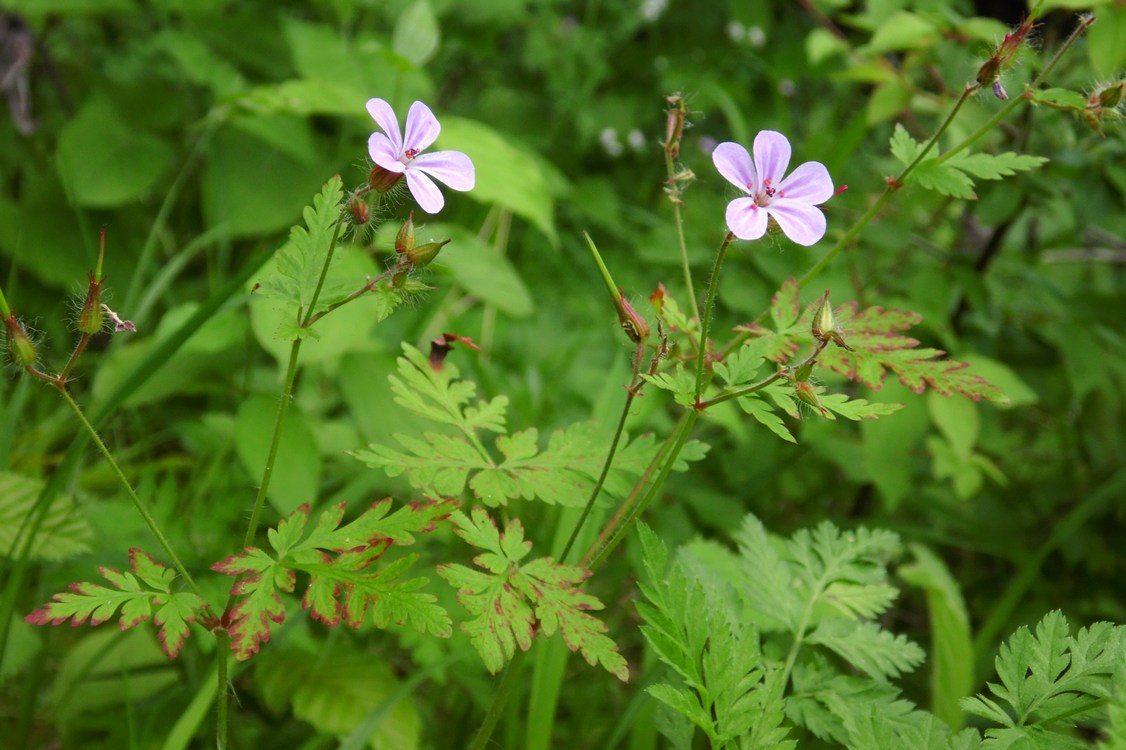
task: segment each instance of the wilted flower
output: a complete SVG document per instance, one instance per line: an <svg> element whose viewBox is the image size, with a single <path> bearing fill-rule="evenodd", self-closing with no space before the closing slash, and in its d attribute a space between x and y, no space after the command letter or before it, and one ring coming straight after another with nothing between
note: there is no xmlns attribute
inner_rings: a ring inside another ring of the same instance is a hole
<svg viewBox="0 0 1126 750"><path fill-rule="evenodd" d="M761 238L766 232L769 218L773 218L781 229L792 241L805 246L813 245L825 235L827 221L817 205L828 200L834 193L832 181L825 166L818 162L805 162L784 178L791 154L790 144L783 134L773 131L762 131L754 138L754 160L742 145L732 142L720 143L712 153L713 161L721 175L749 195L729 202L726 212L726 221L729 229L738 239L751 240Z"/></svg>
<svg viewBox="0 0 1126 750"><path fill-rule="evenodd" d="M436 179L455 190L468 192L475 184L474 164L466 154L456 151L442 151L425 154L420 153L435 142L440 132L440 124L426 105L418 101L413 103L407 115L405 135L401 135L397 119L391 106L383 99L373 98L366 103L367 109L382 131L373 133L369 139L369 154L377 166L388 172L404 175L411 193L424 211L433 214L441 210L444 205L444 198L432 178Z"/></svg>

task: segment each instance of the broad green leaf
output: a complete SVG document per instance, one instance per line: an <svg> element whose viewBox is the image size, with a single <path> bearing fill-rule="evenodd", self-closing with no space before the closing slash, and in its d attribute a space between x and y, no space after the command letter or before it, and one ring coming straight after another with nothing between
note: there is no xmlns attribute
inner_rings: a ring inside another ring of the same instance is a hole
<svg viewBox="0 0 1126 750"><path fill-rule="evenodd" d="M455 117L443 117L441 121L442 131L438 142L441 148L458 150L468 154L474 163L476 172L476 186L467 195L477 201L505 208L528 221L546 236L553 246L558 244L554 215L554 201L563 179L555 175L554 170L531 151L518 144L515 140L500 133L479 122Z"/></svg>
<svg viewBox="0 0 1126 750"><path fill-rule="evenodd" d="M932 392L927 395L927 407L933 421L945 437L957 455L967 461L974 450L980 430L980 413L976 404L968 400L944 397Z"/></svg>
<svg viewBox="0 0 1126 750"><path fill-rule="evenodd" d="M1047 89L1033 90L1032 95L1032 101L1059 107L1069 108L1079 111L1085 109L1087 104L1086 97L1077 92L1060 88L1051 88Z"/></svg>
<svg viewBox="0 0 1126 750"><path fill-rule="evenodd" d="M1095 76L1102 79L1121 75L1123 69L1126 65L1126 7L1116 4L1099 11L1097 15L1098 21L1087 31L1086 40L1088 55Z"/></svg>
<svg viewBox="0 0 1126 750"><path fill-rule="evenodd" d="M136 130L120 117L108 100L98 97L89 101L60 131L55 162L60 177L69 195L77 205L92 208L112 208L133 202L158 189L158 183L171 166L174 151L167 143L154 135Z"/></svg>
<svg viewBox="0 0 1126 750"><path fill-rule="evenodd" d="M30 559L56 561L68 559L90 551L93 540L93 532L83 511L69 494L58 494L40 525L29 553ZM41 480L29 478L13 472L1 471L0 476L0 555L13 558L25 542L31 524L25 525L31 514L44 484ZM15 547L18 538L20 547ZM22 531L24 536L16 537Z"/></svg>
<svg viewBox="0 0 1126 750"><path fill-rule="evenodd" d="M433 57L440 43L440 29L433 10L428 0L414 0L398 17L392 37L392 47L397 54L418 66L422 66Z"/></svg>
<svg viewBox="0 0 1126 750"><path fill-rule="evenodd" d="M315 501L318 494L322 461L311 426L296 404L290 404L282 429L280 446L273 467L273 473L267 496L273 506L282 514L289 514L301 504ZM276 420L278 405L276 397L262 395L247 398L240 404L236 417L235 448L247 473L257 481L264 469Z"/></svg>
<svg viewBox="0 0 1126 750"><path fill-rule="evenodd" d="M457 285L483 302L514 318L526 318L535 311L535 303L526 283L511 261L478 238L476 234L460 226L449 224L429 224L418 229L419 243L426 241L423 237L453 240L442 251L433 267L440 272L448 271Z"/></svg>
<svg viewBox="0 0 1126 750"><path fill-rule="evenodd" d="M938 30L932 21L920 15L902 10L887 18L875 31L865 48L868 52L877 53L908 49L917 49L927 46L938 38Z"/></svg>
<svg viewBox="0 0 1126 750"><path fill-rule="evenodd" d="M397 691L398 683L386 661L372 654L353 649L337 641L324 653L310 653L287 649L265 653L256 667L256 674L264 691L268 693L270 704L280 711L292 705L293 715L326 734L344 737L360 724L372 709L390 698ZM421 720L409 695L393 704L368 739L367 746L375 750L412 750L420 746Z"/></svg>
<svg viewBox="0 0 1126 750"><path fill-rule="evenodd" d="M926 594L930 627L933 641L930 663L932 711L955 730L964 724L964 713L960 703L961 698L969 694L973 685L974 676L973 667L974 661L969 619L960 587L943 561L928 548L918 544L909 544L914 560L913 564L899 567L899 575L913 585L923 588Z"/></svg>

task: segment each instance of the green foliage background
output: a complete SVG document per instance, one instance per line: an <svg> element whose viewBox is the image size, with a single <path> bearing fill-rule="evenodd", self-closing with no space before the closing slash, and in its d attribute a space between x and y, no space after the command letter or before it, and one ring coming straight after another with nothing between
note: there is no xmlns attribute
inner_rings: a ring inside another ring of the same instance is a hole
<svg viewBox="0 0 1126 750"><path fill-rule="evenodd" d="M373 299L326 318L318 341L309 341L271 495L271 525L303 503L363 506L384 495L416 500L408 480L368 468L346 453L421 428L420 420L394 403L388 382L403 341L422 347L443 330L473 337L484 351L450 355L484 398L507 395L509 424L548 432L591 418L608 434L623 400L631 348L624 343L580 235L588 230L638 309L660 282L685 301L661 153L666 93L683 92L693 113L680 161L698 177L685 196L685 225L694 273L703 280L722 235L726 191L704 147L721 140L749 143L760 128L787 133L798 161L821 160L846 191L827 204L830 242L861 215L899 166L887 149L896 122L923 140L1008 27L960 0L762 2L339 0L270 3L214 0L25 0L0 6L27 22L38 51L27 80L34 134L0 122L0 281L13 308L33 322L43 360L62 362L70 351L74 298L96 260L99 227L106 226L111 307L138 323L138 335L99 342L81 361L75 395L95 411L138 365L224 285L278 246L326 179L337 172L349 187L366 179L367 98L384 97L401 113L417 98L431 105L443 126L439 146L467 151L477 164L477 189L447 195L447 209L418 233L453 240L424 278L436 290L383 322ZM748 511L780 535L822 522L894 530L909 545L894 583L906 593L882 621L924 645L929 663L900 681L908 696L948 720L962 721L957 699L981 690L1003 637L1058 607L1075 623L1126 621L1121 540L1126 532L1124 265L1126 254L1126 145L1115 122L1098 132L1068 114L1030 105L991 135L987 148L1048 157L1040 170L976 184L976 200L959 201L909 185L805 294L803 304L831 287L834 300L915 310L924 317L913 336L970 363L1009 395L1008 406L911 393L894 381L864 398L907 404L893 416L857 424L803 417L792 446L732 409L702 423L707 458L671 478L648 522L671 549L700 535L729 546ZM168 747L187 712L208 710L207 638L169 664L148 632L32 630L19 617L98 566L123 567L128 547L157 550L102 462L88 450L51 519L16 607L0 684L0 735L73 747ZM246 285L117 409L101 430L178 549L200 570L237 550L265 452L284 355L276 306ZM464 745L491 697L492 683L461 635L440 644L397 629L345 635L303 621L285 628L236 680L238 747L323 747L404 685L415 692L392 707L371 746L397 748ZM657 673L638 630L633 549L589 582L637 683L626 686L545 644L497 740L506 747L657 747L650 701L639 689ZM54 392L15 375L0 380L0 552L8 553L16 529L77 430ZM1044 2L1037 41L1004 84L1014 96L1074 25L1074 7L1094 5L1100 21L1054 73L1051 85L1080 91L1122 75L1126 11L1119 3ZM809 268L817 254L774 238L734 247L720 291L718 326L751 321L786 279ZM511 502L538 554L561 549L576 509ZM391 253L396 220L347 251L341 262L357 277L377 274ZM627 430L664 436L673 424L668 396L654 389L637 402ZM969 101L949 137L953 143L983 124L1001 104L986 90ZM434 561L467 559L448 528L419 544ZM451 611L453 591L433 589ZM385 218L405 219L406 201Z"/></svg>

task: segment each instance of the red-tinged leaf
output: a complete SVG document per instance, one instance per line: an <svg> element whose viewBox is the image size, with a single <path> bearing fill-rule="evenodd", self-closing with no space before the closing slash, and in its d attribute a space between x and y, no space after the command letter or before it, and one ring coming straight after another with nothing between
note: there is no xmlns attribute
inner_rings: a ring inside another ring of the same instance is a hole
<svg viewBox="0 0 1126 750"><path fill-rule="evenodd" d="M570 649L581 652L590 665L599 664L623 680L628 679L628 666L611 639L606 636L607 626L586 612L603 608L602 602L577 587L590 575L585 569L556 563L550 558L539 558L520 565L530 550L530 543L524 539L523 526L514 518L502 533L484 509L474 508L471 518L459 512L451 515L459 534L467 541L488 551L473 559L485 572L454 564L438 566L438 574L458 589L457 599L474 618L461 626L491 672L496 672L515 655L516 647L527 652L537 629L549 637L559 631Z"/></svg>
<svg viewBox="0 0 1126 750"><path fill-rule="evenodd" d="M162 649L169 658L173 659L179 654L190 631L189 624L195 621L202 610L207 606L205 601L193 593L186 592L166 596L160 595L154 598L154 602L158 608L154 616L154 622L159 627L158 636Z"/></svg>
<svg viewBox="0 0 1126 750"><path fill-rule="evenodd" d="M835 314L843 332L843 337L852 351L832 345L821 354L818 362L850 379L861 382L875 390L882 387L888 371L893 372L903 384L917 393L921 393L928 387L944 395L960 393L974 400L985 398L1000 402L1007 400L1001 390L982 377L966 371L967 364L960 361L941 359L945 352L931 348L918 348L919 340L899 333L918 323L922 318L915 312L874 307L858 312L856 303L848 303L837 308Z"/></svg>
<svg viewBox="0 0 1126 750"><path fill-rule="evenodd" d="M791 277L785 281L780 289L774 294L770 307L770 315L775 324L776 329L780 332L792 326L797 320L800 314L799 295L800 289L795 279Z"/></svg>
<svg viewBox="0 0 1126 750"><path fill-rule="evenodd" d="M261 645L271 638L271 623L282 624L285 618L285 607L275 585L275 575L249 577L239 582L231 592L236 595L245 597L231 610L231 623L228 629L231 639L231 649L239 661L246 661L258 652ZM292 571L282 571L292 577ZM291 581L288 590L292 590L293 586Z"/></svg>
<svg viewBox="0 0 1126 750"><path fill-rule="evenodd" d="M278 553L279 557L284 556L291 548L297 544L304 534L310 511L310 505L306 503L300 506L286 518L281 521L276 528L268 530L268 537L271 547Z"/></svg>
<svg viewBox="0 0 1126 750"><path fill-rule="evenodd" d="M275 565L275 560L263 551L255 547L245 549L245 554L232 555L211 566L211 570L233 576L259 574Z"/></svg>
<svg viewBox="0 0 1126 750"><path fill-rule="evenodd" d="M192 593L169 593L176 574L139 549L131 549L130 554L132 572L123 572L103 567L99 571L114 588L88 582L71 584L69 592L55 594L51 602L27 615L24 621L40 625L59 625L69 619L75 627L88 621L95 626L112 619L120 609L119 626L123 631L152 619L159 628L158 635L165 652L171 659L178 655L188 634L188 626L207 605L203 599Z"/></svg>

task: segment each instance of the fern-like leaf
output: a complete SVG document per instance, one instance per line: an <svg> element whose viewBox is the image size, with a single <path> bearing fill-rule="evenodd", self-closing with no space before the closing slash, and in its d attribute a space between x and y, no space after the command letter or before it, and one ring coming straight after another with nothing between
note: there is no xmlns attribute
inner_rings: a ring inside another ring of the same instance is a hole
<svg viewBox="0 0 1126 750"><path fill-rule="evenodd" d="M606 626L587 612L604 608L601 602L578 587L590 574L582 568L556 563L550 558L539 558L526 563L520 563L531 551L531 542L525 540L522 524L514 518L502 533L485 510L475 507L470 517L458 512L451 515L459 534L467 543L486 551L473 560L481 571L457 563L438 566L438 574L458 589L458 599L474 618L461 625L489 670L495 673L514 656L517 648L527 652L538 629L549 637L559 631L570 650L581 653L591 666L599 664L624 682L628 679L628 665L606 632Z"/></svg>
<svg viewBox="0 0 1126 750"><path fill-rule="evenodd" d="M449 637L452 627L447 613L436 602L436 597L419 591L426 578L403 578L418 556L410 555L379 566L385 553L393 544L406 545L414 542L414 535L434 529L436 519L445 517L456 506L451 502L408 505L389 515L390 499L377 502L352 522L340 527L345 508L341 503L322 512L314 526L309 528L309 505L303 505L267 534L274 554L252 547L215 564L212 569L238 578L230 593L237 599L228 624L233 652L240 661L251 658L270 637L273 625L283 623L286 615L281 594L294 591L297 571L309 575L309 583L301 603L313 618L333 627L343 623L358 629L370 611L377 626L384 627L393 622L441 637Z"/></svg>
<svg viewBox="0 0 1126 750"><path fill-rule="evenodd" d="M144 551L134 548L129 551L131 571L123 572L104 567L98 570L113 588L87 582L72 584L69 592L54 594L53 600L24 617L28 623L40 625L59 625L69 619L75 627L88 621L92 625L99 625L114 617L120 608L119 628L126 630L151 619L158 627L158 637L163 651L171 660L179 654L190 631L189 626L207 606L204 600L191 592L173 592L171 588L176 576L174 571L157 562Z"/></svg>
<svg viewBox="0 0 1126 750"><path fill-rule="evenodd" d="M887 371L893 372L905 386L920 394L929 386L944 396L957 392L975 400L986 399L1004 403L1007 399L997 387L982 377L967 371L968 364L959 361L939 359L945 352L929 348L918 348L919 341L901 333L919 322L922 318L916 313L873 306L860 312L856 303L846 303L835 309L835 317L844 330L844 337L853 351L831 346L822 353L819 362L850 379L859 381L876 390L882 387Z"/></svg>

